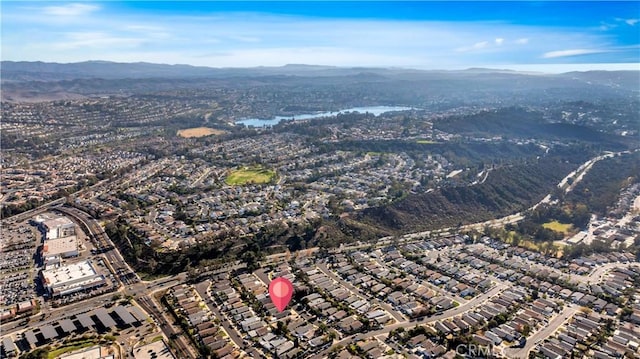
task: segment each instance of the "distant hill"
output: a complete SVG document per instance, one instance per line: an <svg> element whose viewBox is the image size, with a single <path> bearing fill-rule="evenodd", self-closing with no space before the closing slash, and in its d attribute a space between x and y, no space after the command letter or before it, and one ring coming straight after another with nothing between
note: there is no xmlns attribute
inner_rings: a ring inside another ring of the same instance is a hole
<svg viewBox="0 0 640 359"><path fill-rule="evenodd" d="M294 91L319 91L334 94L341 91L371 101L407 104L419 107L434 101L476 104L489 102L498 103L502 105L549 99L567 101L635 96L640 88L640 71L605 71L575 72L563 74L546 74L522 72L500 69L488 69L476 68L454 71L405 69L397 68L340 67L293 64L277 67L231 68L216 68L186 65L171 65L140 62L136 63L121 63L102 61L92 61L65 64L40 62L24 62L2 61L0 69L0 78L2 85L2 100L16 102L79 98L95 96L147 94L180 89L229 88L246 88L258 86L286 87Z"/></svg>
<svg viewBox="0 0 640 359"><path fill-rule="evenodd" d="M570 72L558 75L558 76L568 78L575 79L589 83L593 83L613 87L618 87L636 91L640 91L640 71L587 71L585 72Z"/></svg>
<svg viewBox="0 0 640 359"><path fill-rule="evenodd" d="M138 78L192 78L196 77L213 78L225 78L243 76L270 76L277 75L300 76L327 76L366 75L377 76L386 75L391 76L395 75L400 76L420 75L424 77L473 76L499 75L506 76L528 76L551 77L625 87L634 86L638 88L640 84L640 71L600 71L572 72L556 75L515 71L506 69L472 68L456 71L404 69L400 68L343 67L297 64L290 64L279 67L220 68L186 65L172 65L142 62L130 63L123 63L104 61L91 61L71 63L26 62L2 61L0 69L2 81L54 81L91 78L111 79Z"/></svg>
<svg viewBox="0 0 640 359"><path fill-rule="evenodd" d="M1 66L2 81L54 81L92 78L111 79L134 78L169 78L215 76L222 70L186 65L172 65L145 63L121 63L102 61L91 61L76 63L68 63L24 62L2 61Z"/></svg>
<svg viewBox="0 0 640 359"><path fill-rule="evenodd" d="M292 64L278 67L230 68L219 68L185 65L172 65L141 62L133 63L122 63L103 61L90 61L74 63L20 62L8 61L2 61L1 66L2 82L31 81L55 81L94 78L107 79L173 78L223 78L249 76L266 76L279 75L302 76L334 76L353 75L365 72L388 72L388 70L363 68L342 68L326 66Z"/></svg>

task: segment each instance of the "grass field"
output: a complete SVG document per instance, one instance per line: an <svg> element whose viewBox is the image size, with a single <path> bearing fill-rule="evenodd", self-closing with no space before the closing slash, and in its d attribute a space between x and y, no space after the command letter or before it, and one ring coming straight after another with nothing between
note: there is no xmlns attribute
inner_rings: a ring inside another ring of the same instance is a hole
<svg viewBox="0 0 640 359"><path fill-rule="evenodd" d="M573 228L574 227L570 224L564 224L557 221L553 221L545 223L542 226L545 228L551 229L551 230L565 234L566 234L570 233Z"/></svg>
<svg viewBox="0 0 640 359"><path fill-rule="evenodd" d="M225 181L228 185L260 184L269 183L275 178L276 174L274 170L267 169L259 167L243 167L243 168L233 171L228 175Z"/></svg>
<svg viewBox="0 0 640 359"><path fill-rule="evenodd" d="M206 127L199 127L195 128L191 128L180 130L177 133L178 136L185 138L190 138L203 137L211 135L220 135L225 133L225 131L215 129Z"/></svg>
<svg viewBox="0 0 640 359"><path fill-rule="evenodd" d="M542 252L545 242L541 242L537 243L530 240L523 239L519 241L518 246L530 250L538 252ZM556 241L552 243L557 247L558 251L556 252L556 256L560 257L563 253L563 249L566 245L560 241ZM504 241L509 244L513 244L514 235L517 233L513 231L508 231L508 238Z"/></svg>
<svg viewBox="0 0 640 359"><path fill-rule="evenodd" d="M416 140L416 143L421 144L436 144L439 143L431 140L423 139L418 139L420 140Z"/></svg>
<svg viewBox="0 0 640 359"><path fill-rule="evenodd" d="M57 358L61 355L67 353L90 347L97 345L96 341L91 340L87 340L89 341L79 342L63 346L48 353L48 359L53 359Z"/></svg>

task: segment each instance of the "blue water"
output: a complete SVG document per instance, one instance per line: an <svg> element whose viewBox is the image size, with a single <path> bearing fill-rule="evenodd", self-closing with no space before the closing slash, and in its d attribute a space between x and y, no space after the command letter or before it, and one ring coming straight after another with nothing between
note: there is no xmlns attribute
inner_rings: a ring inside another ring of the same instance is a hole
<svg viewBox="0 0 640 359"><path fill-rule="evenodd" d="M253 118L236 121L237 124L242 124L248 126L260 127L267 126L272 126L277 124L283 120L302 120L315 119L325 117L332 117L344 113L350 112L367 113L367 112L377 116L383 113L395 111L405 111L414 109L410 107L394 106L370 106L368 107L357 107L334 112L326 112L310 114L304 114L286 117L287 116L277 116L272 119L259 119Z"/></svg>

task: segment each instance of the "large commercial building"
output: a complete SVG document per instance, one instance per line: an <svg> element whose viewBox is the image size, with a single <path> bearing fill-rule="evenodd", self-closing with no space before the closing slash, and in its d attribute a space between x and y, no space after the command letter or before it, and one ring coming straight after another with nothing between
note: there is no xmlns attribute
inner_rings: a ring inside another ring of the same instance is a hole
<svg viewBox="0 0 640 359"><path fill-rule="evenodd" d="M45 219L40 221L36 220L39 224L41 228L45 235L45 240L47 240L71 236L76 234L75 229L76 225L73 221L66 217L56 217L58 218Z"/></svg>
<svg viewBox="0 0 640 359"><path fill-rule="evenodd" d="M114 355L109 353L109 349L107 347L97 346L93 346L95 347L86 348L78 350L68 354L65 354L59 357L61 359L114 359L115 357Z"/></svg>
<svg viewBox="0 0 640 359"><path fill-rule="evenodd" d="M62 266L57 268L44 270L40 272L42 282L51 297L57 297L71 294L76 292L101 286L106 284L105 277L97 272L91 261L87 260L82 262Z"/></svg>
<svg viewBox="0 0 640 359"><path fill-rule="evenodd" d="M55 239L46 240L43 245L42 256L45 262L47 258L54 257L58 256L64 258L75 257L79 255L78 248L78 243L77 238L74 234L73 236L55 238Z"/></svg>

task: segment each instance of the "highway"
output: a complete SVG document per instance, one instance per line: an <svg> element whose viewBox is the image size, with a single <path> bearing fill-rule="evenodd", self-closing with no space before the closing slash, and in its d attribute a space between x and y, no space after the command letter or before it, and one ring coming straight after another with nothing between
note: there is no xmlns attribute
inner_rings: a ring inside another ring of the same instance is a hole
<svg viewBox="0 0 640 359"><path fill-rule="evenodd" d="M80 224L97 246L106 249L104 253L105 262L112 271L120 286L119 293L133 296L143 309L153 317L168 338L175 338L179 358L193 358L198 357L182 332L171 324L172 320L165 315L165 311L152 297L153 292L164 290L174 285L186 282L187 272L144 283L124 259L104 230L89 214L72 207L63 207L65 199L61 198L34 209L3 220L16 222L25 220L45 211L54 209L66 214ZM408 321L384 303L378 303L392 314L398 322L381 329L363 334L350 335L333 344L344 345L354 340L386 334L390 331L401 327L408 328L455 316L478 307L495 295L508 288L510 284L499 284L488 292L441 314L418 321ZM111 299L113 292L52 310L41 321L42 313L32 317L28 327L36 327L73 314L89 310L103 305ZM528 352L536 342L542 340L550 335L575 312L573 306L568 306L549 325L533 335L527 347L513 354L519 356ZM588 276L571 275L571 279L576 279L584 283L594 283L602 281L607 272L617 267L625 267L625 264L609 263L598 267ZM502 226L508 223L516 223L524 218L523 211L501 218L463 226L461 229L481 229L485 226ZM578 170L565 177L557 186L567 185L568 179L578 173L580 174L567 189L573 188L592 167L593 163L615 154L606 154L589 160ZM444 229L406 234L398 242L410 242L434 234L442 234L455 229L450 227ZM382 245L387 245L393 242L393 237L385 237L374 243L358 243L348 246L341 246L337 252ZM244 348L242 338L227 320L222 320L222 326L239 348ZM267 256L267 260L276 261L299 255L310 254L317 248L297 253L283 253ZM14 321L2 325L2 334L24 330L26 326ZM210 299L207 294L208 282L202 282L195 287L204 299ZM221 273L244 266L237 262L228 267L201 274ZM530 209L551 201L551 196L547 195ZM325 267L320 269L336 281L336 275ZM218 310L207 301L209 308L217 315L224 318ZM352 286L338 278L339 283L352 290ZM319 358L327 354L328 349L315 356ZM102 182L87 189L106 183Z"/></svg>
<svg viewBox="0 0 640 359"><path fill-rule="evenodd" d="M198 358L197 354L189 343L189 339L183 334L181 329L172 325L173 318L167 316L162 308L152 297L153 293L165 290L175 285L186 281L186 275L182 274L174 276L167 277L148 282L140 282L120 288L120 294L133 296L139 306L153 318L166 337L175 341L178 358ZM114 294L119 294L112 292L53 309L44 314L37 314L31 317L27 324L21 325L21 321L14 321L2 324L1 331L3 335L22 331L31 328L40 327L45 324L51 323L64 318L90 311L113 301Z"/></svg>
<svg viewBox="0 0 640 359"><path fill-rule="evenodd" d="M176 343L175 349L178 358L186 358L195 359L199 357L198 353L195 352L190 344L190 340L183 332L181 328L177 327L172 324L172 318L168 316L165 310L150 296L140 296L137 301L143 309L153 317L166 337L172 340Z"/></svg>
<svg viewBox="0 0 640 359"><path fill-rule="evenodd" d="M44 313L44 319L39 319L43 317L43 312L30 317L28 327L37 327L50 322L58 320L64 317L86 312L112 301L115 294L123 294L116 292L110 292L74 303L68 304L58 308L53 308ZM134 297L140 293L144 293L148 292L147 288L155 288L155 291L161 290L165 290L184 280L180 275L172 279L162 278L151 282L141 283L131 286ZM20 325L18 321L12 321L2 324L2 332L3 334L26 329L27 325Z"/></svg>
<svg viewBox="0 0 640 359"><path fill-rule="evenodd" d="M45 212L52 209L62 205L67 201L65 197L47 202L33 209L2 219L3 225L5 225L5 221L14 223L26 220L40 213ZM111 179L105 179L90 186L82 189L72 194L74 196L81 194L88 191L97 189L102 186L108 183Z"/></svg>
<svg viewBox="0 0 640 359"><path fill-rule="evenodd" d="M485 227L501 227L507 224L513 224L524 220L524 213L530 210L533 210L544 204L551 203L551 194L548 194L540 201L528 209L503 217L482 222L464 225L460 227L460 230L481 230ZM593 166L593 164L603 159L612 157L620 154L631 153L631 151L622 151L624 152L608 153L597 156L588 160L575 171L571 172L560 181L557 186L559 188L565 188L565 192L571 191L584 177ZM459 229L450 227L437 230L428 231L405 234L403 237L404 240L410 240L428 236L434 233L446 232ZM570 179L574 177L578 173L578 177L574 179L571 185L566 186Z"/></svg>
<svg viewBox="0 0 640 359"><path fill-rule="evenodd" d="M134 281L140 281L140 279L135 272L124 259L104 230L90 215L82 211L72 207L59 207L55 209L78 221L83 228L94 242L97 248L102 248L109 262L116 271L121 271L121 273L114 272L114 276L119 280L123 277L134 277Z"/></svg>
<svg viewBox="0 0 640 359"><path fill-rule="evenodd" d="M11 217L12 220L24 220L38 213L54 209L65 214L77 222L92 240L97 248L104 248L103 256L106 264L112 272L120 287L119 292L126 296L131 295L147 313L153 317L167 338L175 338L179 358L197 358L197 355L180 330L172 326L171 319L164 316L163 311L151 296L153 292L163 290L180 283L184 283L187 279L187 274L183 273L147 282L143 282L124 259L104 230L89 214L72 207L61 207L65 199L59 199L31 211ZM85 312L101 306L110 301L114 293L110 293L85 300L80 302L67 305L61 308L53 309L43 316L39 314L30 318L35 321L39 316L42 320L22 325L17 321L2 324L2 334L23 330L27 327L37 327L49 322L55 321L76 313Z"/></svg>
<svg viewBox="0 0 640 359"><path fill-rule="evenodd" d="M23 221L28 219L38 214L52 209L53 208L63 205L66 201L64 197L56 200L48 202L38 207L4 219L3 218L2 222L6 221L15 223ZM4 227L5 223L3 223Z"/></svg>

